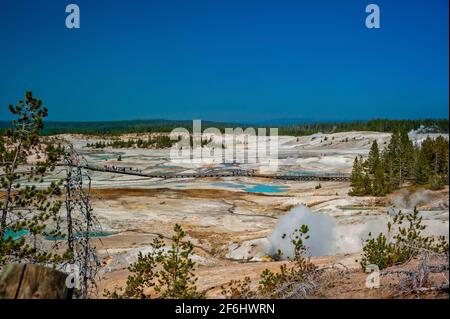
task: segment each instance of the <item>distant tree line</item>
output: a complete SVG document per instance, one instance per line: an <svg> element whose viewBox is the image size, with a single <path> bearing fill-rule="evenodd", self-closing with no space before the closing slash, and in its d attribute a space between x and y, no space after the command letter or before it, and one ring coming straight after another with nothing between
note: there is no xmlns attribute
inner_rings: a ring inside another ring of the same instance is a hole
<svg viewBox="0 0 450 319"><path fill-rule="evenodd" d="M114 140L110 142L100 141L93 143L87 143L85 147L95 148L99 148L101 149L106 147L119 148L169 148L179 140L171 140L169 136L157 136L146 139L138 139L118 140Z"/></svg>
<svg viewBox="0 0 450 319"><path fill-rule="evenodd" d="M121 140L117 139L110 142L103 141L99 141L94 143L87 143L85 147L91 148L95 148L102 149L106 147L117 148L143 148L141 149L154 148L158 149L165 148L170 148L182 138L172 140L169 136L157 136L146 139L135 139ZM205 147L207 144L211 147L220 147L224 148L223 144L214 143L211 137L208 139L202 139L200 143L201 147ZM193 147L193 137L191 134L190 139L190 146Z"/></svg>
<svg viewBox="0 0 450 319"><path fill-rule="evenodd" d="M424 126L429 133L449 133L449 123L448 119L397 120L378 119L363 121L321 122L302 123L289 125L274 125L270 127L278 127L279 131L279 135L300 136L310 135L318 132L327 133L332 133L350 131L366 131L389 132L400 131L404 130L409 131ZM138 120L134 121L115 121L93 122L46 122L46 127L39 133L42 135L53 135L65 133L76 133L94 135L117 135L129 133L148 133L169 132L178 127L183 127L192 133L192 121L150 120ZM235 123L231 123L207 121L202 121L203 130L209 127L216 127L223 133L226 128L233 128L240 127L244 129L248 127L263 127L270 128L266 125ZM10 123L0 121L0 131L5 128L9 127Z"/></svg>
<svg viewBox="0 0 450 319"><path fill-rule="evenodd" d="M370 195L379 196L383 196L401 187L406 180L422 185L428 184L431 189L439 189L449 182L449 141L445 138L440 136L435 139L428 137L420 144L414 145L409 138L405 130L401 131L396 131L392 134L391 141L384 150L380 152L376 139L372 145L367 159L365 160L360 156L355 158L351 178L351 187L350 195L359 196Z"/></svg>
<svg viewBox="0 0 450 319"><path fill-rule="evenodd" d="M319 132L326 133L334 133L350 131L366 131L387 132L391 133L397 131L408 131L415 130L423 126L426 133L449 133L449 123L448 119L433 119L411 120L400 120L378 119L363 121L335 122L313 123L308 123L296 125L283 126L279 127L279 135L298 136L302 136L314 134Z"/></svg>

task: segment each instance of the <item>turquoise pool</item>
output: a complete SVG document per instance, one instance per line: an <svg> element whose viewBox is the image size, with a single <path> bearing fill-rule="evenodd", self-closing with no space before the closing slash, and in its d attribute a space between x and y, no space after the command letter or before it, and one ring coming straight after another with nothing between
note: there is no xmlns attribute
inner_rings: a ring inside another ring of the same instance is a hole
<svg viewBox="0 0 450 319"><path fill-rule="evenodd" d="M3 237L5 239L12 238L10 239L16 240L20 238L29 234L29 230L25 229L18 231L17 232L10 229L7 229ZM107 237L116 234L115 232L99 231L94 231L90 232L90 237L95 238ZM51 236L46 236L45 239L51 241L63 240L67 238L65 237L59 236L55 237ZM81 237L82 235L81 233L77 233L76 232L75 237Z"/></svg>
<svg viewBox="0 0 450 319"><path fill-rule="evenodd" d="M29 230L25 229L18 231L17 232L10 229L9 230L8 228L4 234L3 238L6 239L10 238L14 240L16 240L22 237L27 235L29 232Z"/></svg>
<svg viewBox="0 0 450 319"><path fill-rule="evenodd" d="M90 233L90 237L93 238L99 238L106 237L116 234L112 232L100 231L93 231L91 232ZM50 241L54 241L63 240L67 238L68 237L56 236L57 237L50 236L46 236L45 239ZM82 233L76 233L74 237L78 238L82 236Z"/></svg>
<svg viewBox="0 0 450 319"><path fill-rule="evenodd" d="M179 167L174 165L170 165L162 164L164 165L160 165L157 167L171 169L177 168Z"/></svg>
<svg viewBox="0 0 450 319"><path fill-rule="evenodd" d="M246 185L241 184L237 183L225 182L215 182L217 183L212 183L211 185L219 187L223 187L237 189L245 189L246 187Z"/></svg>
<svg viewBox="0 0 450 319"><path fill-rule="evenodd" d="M236 189L240 189L246 192L253 193L274 193L285 192L290 187L286 186L279 185L261 184L252 185L235 183L225 182L218 182L211 184L214 186L231 188Z"/></svg>
<svg viewBox="0 0 450 319"><path fill-rule="evenodd" d="M273 185L258 184L256 185L250 186L243 189L247 192L254 193L278 193L287 191L288 187L287 186Z"/></svg>

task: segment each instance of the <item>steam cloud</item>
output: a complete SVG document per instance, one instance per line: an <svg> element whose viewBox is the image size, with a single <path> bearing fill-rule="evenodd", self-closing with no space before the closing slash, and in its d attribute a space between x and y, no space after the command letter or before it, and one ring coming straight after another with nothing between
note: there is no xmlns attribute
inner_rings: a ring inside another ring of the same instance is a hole
<svg viewBox="0 0 450 319"><path fill-rule="evenodd" d="M421 189L414 192L411 192L405 189L401 189L396 197L392 201L395 207L401 209L403 208L408 209L412 209L416 206L431 202L432 192L429 190L425 190Z"/></svg>
<svg viewBox="0 0 450 319"><path fill-rule="evenodd" d="M280 249L283 254L282 258L292 258L294 254L293 246L289 237L293 232L304 224L308 226L310 230L309 232L310 238L305 241L305 245L309 247L311 255L316 256L324 255L330 252L332 245L334 221L331 217L327 215L314 213L304 204L293 209L288 213L280 218L273 232L268 238L270 244L269 247L269 255L275 255ZM285 239L281 238L286 234Z"/></svg>
<svg viewBox="0 0 450 319"><path fill-rule="evenodd" d="M308 226L310 238L304 242L309 248L312 256L318 256L333 255L339 253L348 253L357 252L361 250L363 239L367 238L369 232L376 234L386 231L386 216L381 216L373 218L367 218L366 223L346 224L341 224L337 223L336 219L326 214L320 213L315 213L304 204L293 209L285 215L281 217L274 230L268 238L269 242L269 255L275 255L279 250L283 253L282 258L292 258L294 253L294 249L289 236L296 229L300 228L304 224ZM284 233L286 237L282 239Z"/></svg>
<svg viewBox="0 0 450 319"><path fill-rule="evenodd" d="M272 233L268 238L269 244L268 251L269 255L275 255L279 250L283 253L282 258L292 258L294 254L294 249L289 237L293 232L304 224L309 227L309 239L305 241L305 245L309 247L312 256L319 256L332 255L342 253L352 253L361 251L364 239L368 238L369 232L376 237L380 232L387 233L387 222L390 220L388 214L369 216L356 217L352 219L348 219L344 217L340 220L333 217L325 213L315 213L305 205L302 205L294 208L285 215L280 218ZM392 204L396 207L389 209L396 212L402 209L405 213L411 211L414 207L426 203L430 203L433 197L432 192L428 190L422 190L411 192L405 190L401 190L399 195L392 200ZM448 239L448 221L438 220L429 220L425 219L424 223L428 227L423 234L432 235L445 235ZM286 234L285 239L281 238Z"/></svg>

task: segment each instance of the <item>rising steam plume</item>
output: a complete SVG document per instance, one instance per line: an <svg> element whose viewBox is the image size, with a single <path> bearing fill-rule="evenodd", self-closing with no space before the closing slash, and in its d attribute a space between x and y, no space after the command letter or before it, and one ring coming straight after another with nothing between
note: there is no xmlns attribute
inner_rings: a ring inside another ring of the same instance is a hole
<svg viewBox="0 0 450 319"><path fill-rule="evenodd" d="M270 244L269 247L269 254L274 255L280 250L283 254L282 258L292 258L294 254L294 249L289 237L293 232L304 224L308 226L310 230L309 234L310 238L306 240L305 245L309 246L311 255L318 256L327 254L331 248L333 235L332 233L334 222L330 216L322 214L313 213L309 207L302 205L293 209L285 215L281 217L273 232L268 238ZM284 233L286 237L282 239Z"/></svg>

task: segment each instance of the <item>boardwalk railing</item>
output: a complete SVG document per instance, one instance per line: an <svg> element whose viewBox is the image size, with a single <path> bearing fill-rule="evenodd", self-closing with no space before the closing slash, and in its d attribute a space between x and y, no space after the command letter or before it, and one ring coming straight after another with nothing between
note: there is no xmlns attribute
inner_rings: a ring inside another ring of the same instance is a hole
<svg viewBox="0 0 450 319"><path fill-rule="evenodd" d="M107 172L144 177L165 179L182 178L196 178L233 177L242 176L260 178L266 178L283 180L304 181L331 181L346 182L350 181L350 174L336 173L306 174L260 174L250 170L235 170L228 172L188 173L169 173L165 174L157 173L144 173L140 170L127 167L103 167L88 165L82 166L82 168L94 171Z"/></svg>
<svg viewBox="0 0 450 319"><path fill-rule="evenodd" d="M94 171L113 173L151 178L171 179L180 178L206 178L235 177L241 176L248 177L262 178L297 181L326 181L349 182L351 177L350 174L338 173L313 173L305 172L304 174L300 173L282 174L264 174L256 173L255 170L248 170L236 169L231 171L221 172L177 173L144 173L140 169L129 167L107 166L101 167L88 164L81 166L81 168ZM65 166L65 164L59 164L56 166ZM1 176L5 174L0 174Z"/></svg>

